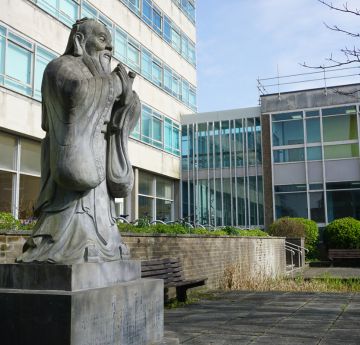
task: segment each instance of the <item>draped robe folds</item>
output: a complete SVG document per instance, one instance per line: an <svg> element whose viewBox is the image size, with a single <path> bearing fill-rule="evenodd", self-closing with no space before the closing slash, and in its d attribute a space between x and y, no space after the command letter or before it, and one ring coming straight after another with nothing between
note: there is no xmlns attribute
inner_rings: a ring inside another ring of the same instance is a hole
<svg viewBox="0 0 360 345"><path fill-rule="evenodd" d="M34 211L40 216L31 237L24 246L23 253L16 261L21 262L29 262L78 263L86 261L107 261L120 259L128 256L127 246L123 244L114 219L114 197L124 197L132 190L133 174L127 151L127 140L140 115L140 102L135 92L131 91L131 97L116 99L115 74L93 75L80 57L65 55L49 63L44 73L42 88L43 105L42 114L42 128L47 133L42 143L41 191Z"/></svg>

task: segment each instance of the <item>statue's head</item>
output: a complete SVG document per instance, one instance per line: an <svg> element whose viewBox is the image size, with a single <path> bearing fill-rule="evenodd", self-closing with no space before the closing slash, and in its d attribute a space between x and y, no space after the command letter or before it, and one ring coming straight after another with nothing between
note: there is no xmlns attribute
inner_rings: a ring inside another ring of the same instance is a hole
<svg viewBox="0 0 360 345"><path fill-rule="evenodd" d="M70 34L67 46L64 55L72 55L82 57L83 60L93 73L104 74L110 73L111 67L112 46L111 41L112 40L110 31L106 27L105 25L93 19L84 18L79 20L74 24Z"/></svg>

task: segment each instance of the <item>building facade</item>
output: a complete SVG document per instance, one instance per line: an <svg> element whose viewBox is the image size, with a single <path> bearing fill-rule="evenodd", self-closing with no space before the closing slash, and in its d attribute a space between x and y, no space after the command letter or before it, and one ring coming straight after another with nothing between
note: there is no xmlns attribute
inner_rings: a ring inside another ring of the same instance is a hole
<svg viewBox="0 0 360 345"><path fill-rule="evenodd" d="M360 84L296 91L279 94L262 95L260 107L183 116L182 121L182 214L194 222L219 226L231 225L244 227L263 226L267 227L273 220L286 216L310 218L323 227L334 219L349 216L360 219L359 96Z"/></svg>
<svg viewBox="0 0 360 345"><path fill-rule="evenodd" d="M182 121L182 216L196 223L218 226L232 225L246 227L257 227L264 224L263 215L262 147L261 140L260 107L248 108L183 116Z"/></svg>
<svg viewBox="0 0 360 345"><path fill-rule="evenodd" d="M81 17L96 18L107 26L113 36L113 67L121 60L127 69L137 72L134 88L140 96L142 107L141 118L130 138L129 151L135 174L135 183L132 195L125 200L117 200L118 214L129 214L130 220L145 216L160 219L172 219L179 216L180 208L179 192L180 168L181 114L196 111L196 61L195 46L196 38L195 15L195 2L191 0L103 0L4 0L1 5L0 18L0 211L6 211L21 219L31 216L34 203L39 192L40 182L40 143L45 134L41 129L41 85L42 75L47 63L64 52L72 24Z"/></svg>

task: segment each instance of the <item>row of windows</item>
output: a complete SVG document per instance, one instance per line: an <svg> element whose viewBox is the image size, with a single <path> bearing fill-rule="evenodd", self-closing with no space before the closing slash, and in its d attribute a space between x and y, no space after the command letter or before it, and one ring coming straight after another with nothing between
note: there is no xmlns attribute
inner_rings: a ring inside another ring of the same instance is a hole
<svg viewBox="0 0 360 345"><path fill-rule="evenodd" d="M30 42L6 27L0 26L0 84L21 93L39 100L41 100L41 85L43 73L46 66L56 55L38 44Z"/></svg>
<svg viewBox="0 0 360 345"><path fill-rule="evenodd" d="M195 66L196 62L195 49L195 45L180 29L176 27L174 23L155 6L153 5L151 0L122 0L130 9L140 16L145 23L146 23L168 43L182 56L190 63ZM81 17L96 17L106 25L111 30L115 30L115 24L108 18L102 14L98 14L97 10L85 1L75 0L30 0L49 13L66 25L71 28L74 22Z"/></svg>
<svg viewBox="0 0 360 345"><path fill-rule="evenodd" d="M201 168L217 168L242 167L248 165L252 165L261 164L262 160L260 118L249 118L228 121L230 120L211 123L191 124L182 128L182 168L186 170L196 167Z"/></svg>
<svg viewBox="0 0 360 345"><path fill-rule="evenodd" d="M274 163L294 162L303 161L305 160L305 149L307 155L306 159L309 161L319 160L326 159L333 159L354 158L359 157L359 146L358 142L353 144L347 144L329 145L322 147L318 146L309 147L305 148L281 149L273 151L273 155Z"/></svg>
<svg viewBox="0 0 360 345"><path fill-rule="evenodd" d="M195 24L195 0L172 0L172 2L176 4L182 11L190 20L191 22Z"/></svg>
<svg viewBox="0 0 360 345"><path fill-rule="evenodd" d="M326 191L322 190L324 185L320 184L320 191L309 191L308 193L300 191L295 192L298 186L275 186L275 201L276 219L284 216L309 218L319 223L328 223L335 219L351 216L358 219L360 216L360 195L359 182L341 182L339 183L326 183Z"/></svg>
<svg viewBox="0 0 360 345"><path fill-rule="evenodd" d="M190 63L195 67L196 63L195 44L172 22L170 18L163 13L151 0L121 0L126 6L136 14L170 45Z"/></svg>
<svg viewBox="0 0 360 345"><path fill-rule="evenodd" d="M304 161L306 156L306 160L338 159L345 158L359 157L358 130L357 110L355 106L343 106L318 110L306 111L304 116L303 112L296 112L276 114L272 115L272 126L273 158L275 163L286 162Z"/></svg>
<svg viewBox="0 0 360 345"><path fill-rule="evenodd" d="M41 101L41 85L43 73L46 66L51 60L57 57L57 55L45 48L22 37L5 27L0 26L0 84L21 93ZM173 96L194 110L196 109L196 91L190 84L152 55L119 29L116 29L115 42L116 46L115 53L116 57L131 68L137 71L147 79Z"/></svg>
<svg viewBox="0 0 360 345"><path fill-rule="evenodd" d="M131 135L131 136L144 142L178 156L180 155L180 126L169 118L159 113L146 105L142 105L141 116Z"/></svg>
<svg viewBox="0 0 360 345"><path fill-rule="evenodd" d="M93 7L83 1L82 6L82 11L84 15L90 18L94 18L102 22L109 27L113 28L113 32L114 56L132 69L138 72L144 77L177 99L181 101L195 111L196 109L196 91L194 87L189 84L186 80L182 78L158 58L153 55L138 42L105 17Z"/></svg>

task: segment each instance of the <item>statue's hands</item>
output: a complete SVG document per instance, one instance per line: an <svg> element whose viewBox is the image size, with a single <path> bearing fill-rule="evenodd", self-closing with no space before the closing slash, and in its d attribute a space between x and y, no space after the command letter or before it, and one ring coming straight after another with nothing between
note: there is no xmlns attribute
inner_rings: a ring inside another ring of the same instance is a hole
<svg viewBox="0 0 360 345"><path fill-rule="evenodd" d="M112 73L114 73L118 76L121 82L122 88L122 93L124 104L127 104L130 100L132 93L132 89L133 81L136 75L135 73L131 71L128 74L124 66L120 63L119 63Z"/></svg>

